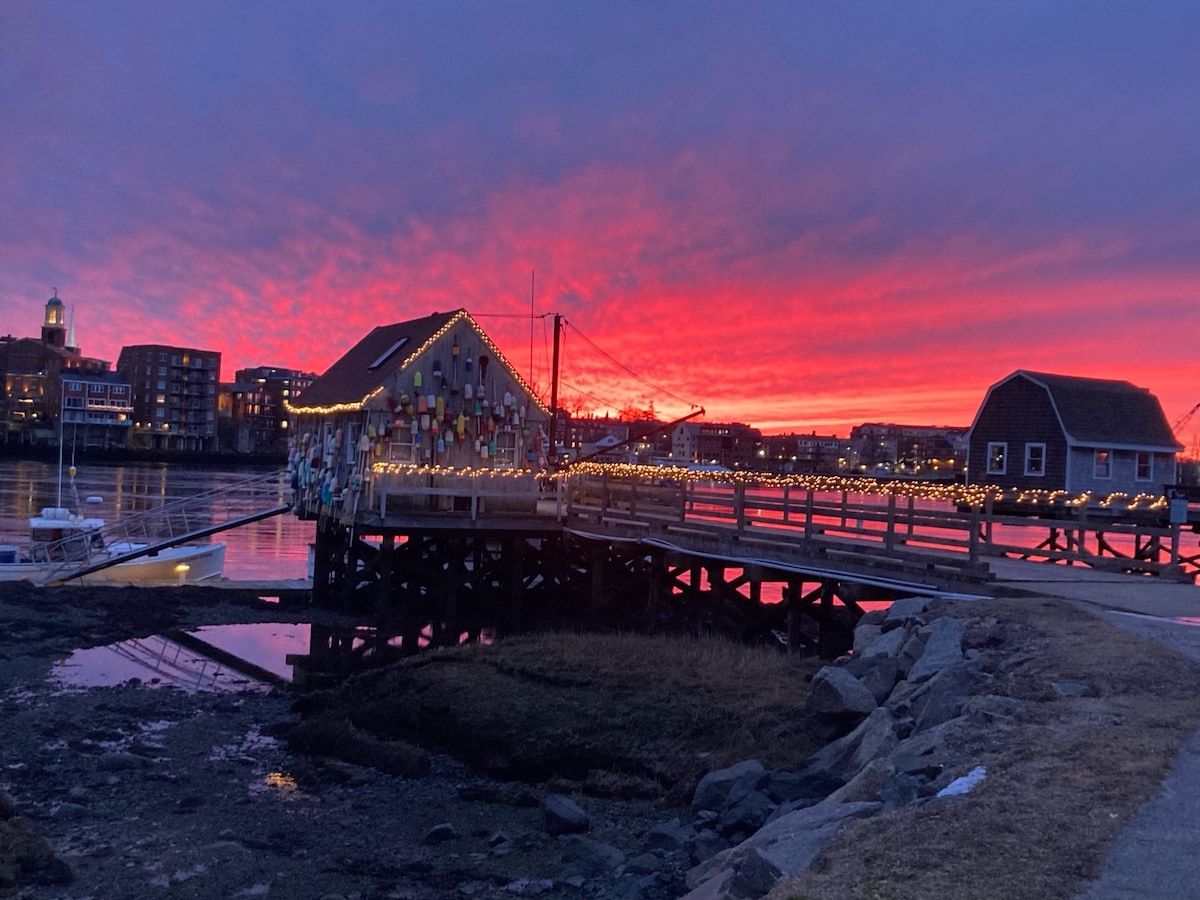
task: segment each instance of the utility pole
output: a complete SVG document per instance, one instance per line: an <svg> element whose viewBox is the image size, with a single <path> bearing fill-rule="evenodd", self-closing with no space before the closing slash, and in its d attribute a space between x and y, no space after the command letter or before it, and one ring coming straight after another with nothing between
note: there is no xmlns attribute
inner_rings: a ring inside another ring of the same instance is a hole
<svg viewBox="0 0 1200 900"><path fill-rule="evenodd" d="M549 442L548 461L552 467L557 463L557 442L558 398L560 335L562 317L557 312L554 316L553 349L552 361Z"/></svg>

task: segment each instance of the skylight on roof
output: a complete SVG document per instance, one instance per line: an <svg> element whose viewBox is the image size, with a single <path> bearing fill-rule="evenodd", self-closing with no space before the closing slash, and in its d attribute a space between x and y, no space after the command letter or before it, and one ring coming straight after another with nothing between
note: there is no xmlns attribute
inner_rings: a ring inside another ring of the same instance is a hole
<svg viewBox="0 0 1200 900"><path fill-rule="evenodd" d="M386 361L397 351L407 343L409 339L408 337L402 337L393 344L370 365L369 369L376 369Z"/></svg>

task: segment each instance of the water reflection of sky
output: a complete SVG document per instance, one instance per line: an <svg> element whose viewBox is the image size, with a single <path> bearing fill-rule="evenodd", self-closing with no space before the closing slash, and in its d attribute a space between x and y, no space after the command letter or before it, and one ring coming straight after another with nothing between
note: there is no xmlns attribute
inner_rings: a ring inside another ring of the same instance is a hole
<svg viewBox="0 0 1200 900"><path fill-rule="evenodd" d="M156 464L109 465L94 463L79 464L73 490L66 470L70 456L68 451L62 481L62 505L111 521L159 505L203 493L271 469L224 470ZM314 525L286 514L228 530L211 539L226 542L225 577L236 580L305 578L308 547L313 538ZM28 518L58 503L57 464L22 460L0 460L0 543L28 544ZM101 499L99 503L87 503L89 496Z"/></svg>
<svg viewBox="0 0 1200 900"><path fill-rule="evenodd" d="M292 667L285 663L287 654L308 654L310 642L310 625L306 623L289 624L283 623L259 623L202 627L191 633L202 640L288 680L292 679Z"/></svg>
<svg viewBox="0 0 1200 900"><path fill-rule="evenodd" d="M219 663L160 636L152 636L99 647L77 650L54 666L49 677L50 682L65 690L118 686L136 678L146 685L178 688L189 692L202 691L232 692L250 690L269 690L269 686L251 679Z"/></svg>

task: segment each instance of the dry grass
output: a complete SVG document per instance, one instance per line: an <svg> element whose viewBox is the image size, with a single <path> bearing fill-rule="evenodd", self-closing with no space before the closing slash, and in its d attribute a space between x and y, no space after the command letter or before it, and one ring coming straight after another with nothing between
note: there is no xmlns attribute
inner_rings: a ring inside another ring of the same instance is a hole
<svg viewBox="0 0 1200 900"><path fill-rule="evenodd" d="M955 898L1070 898L1099 874L1108 848L1130 818L1166 775L1186 737L1200 725L1200 709L1194 694L1200 667L1176 654L1118 630L1059 601L1007 600L956 609L970 630L988 626L987 618L998 617L1017 639L1005 652L1019 663L999 674L990 690L1018 697L1031 705L1030 720L1002 731L976 761L988 767L988 778L969 796L859 822L847 828L807 872L776 887L771 899L798 898L889 900ZM1050 682L1067 679L1085 682L1089 689L1079 697L1059 697Z"/></svg>
<svg viewBox="0 0 1200 900"><path fill-rule="evenodd" d="M316 719L334 724L342 720L379 739L407 741L449 751L500 776L541 780L555 776L612 784L612 779L596 779L596 772L614 773L683 797L704 770L755 755L768 765L799 765L812 749L801 717L814 664L768 650L745 647L717 639L674 639L637 636L554 634L510 639L491 647L461 648L412 659L355 682L335 695Z"/></svg>

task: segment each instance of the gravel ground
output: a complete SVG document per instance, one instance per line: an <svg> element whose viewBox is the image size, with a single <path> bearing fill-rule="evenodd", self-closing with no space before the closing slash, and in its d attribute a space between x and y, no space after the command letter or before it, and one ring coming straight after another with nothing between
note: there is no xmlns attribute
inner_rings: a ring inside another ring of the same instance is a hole
<svg viewBox="0 0 1200 900"><path fill-rule="evenodd" d="M679 896L682 873L668 861L660 872L654 860L595 876L574 874L563 860L564 840L541 832L538 803L550 788L497 782L473 773L447 757L434 757L430 775L420 779L395 778L370 769L293 755L272 737L297 720L290 695L280 691L229 693L195 692L130 683L114 687L67 691L48 677L70 650L201 624L278 620L288 612L223 590L71 588L43 591L4 584L0 599L0 789L10 795L25 826L45 838L72 875L69 882L0 887L0 895L27 898L217 898L256 897L320 898L546 896L623 896L637 884L642 898ZM646 829L676 812L650 802L576 798L593 820L588 836L635 856Z"/></svg>

